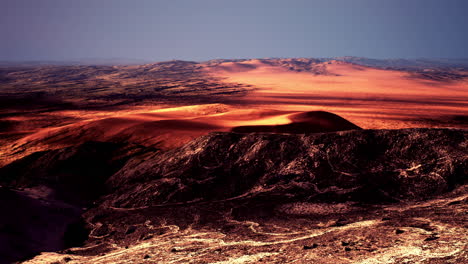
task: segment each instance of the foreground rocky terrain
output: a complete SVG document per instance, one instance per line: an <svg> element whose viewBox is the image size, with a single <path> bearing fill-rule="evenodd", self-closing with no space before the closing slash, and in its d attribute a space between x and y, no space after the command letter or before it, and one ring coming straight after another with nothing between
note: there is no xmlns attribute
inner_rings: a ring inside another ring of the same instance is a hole
<svg viewBox="0 0 468 264"><path fill-rule="evenodd" d="M34 153L0 169L1 193L13 204L25 204L19 208L2 204L2 210L11 212L1 220L3 231L0 242L13 248L2 247L0 254L5 263L30 257L43 252L25 263L333 263L463 263L468 261L467 203L468 190L465 184L468 175L467 132L462 129L404 129L400 130L356 130L314 134L214 133L198 138L181 147L165 151L136 145L90 142L77 146Z"/></svg>
<svg viewBox="0 0 468 264"><path fill-rule="evenodd" d="M351 57L336 58L286 58L215 60L205 62L171 61L139 65L29 64L0 66L0 241L0 263L303 263L467 263L467 145L468 69L466 60L379 60Z"/></svg>

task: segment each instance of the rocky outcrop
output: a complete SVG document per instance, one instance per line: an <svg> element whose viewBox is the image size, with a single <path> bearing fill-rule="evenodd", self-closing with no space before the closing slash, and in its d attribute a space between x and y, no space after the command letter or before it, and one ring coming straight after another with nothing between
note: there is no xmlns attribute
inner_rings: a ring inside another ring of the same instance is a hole
<svg viewBox="0 0 468 264"><path fill-rule="evenodd" d="M233 254L241 247L248 247L256 252L262 249L243 242L257 240L280 251L280 245L290 242L289 256L302 256L302 250L315 250L323 253L322 259L339 249L327 241L335 241L344 229L353 240L364 236L363 245L376 240L363 224L368 224L385 231L385 237L408 236L409 247L416 239L402 227L412 228L419 219L431 217L434 221L457 225L461 221L466 193L465 183L468 176L467 131L451 129L404 129L400 130L358 130L317 134L215 133L196 139L182 147L164 152L149 148L111 143L90 142L79 146L36 153L0 169L0 192L9 202L0 205L3 212L7 212L0 222L10 230L29 230L20 234L4 232L0 239L1 244L10 245L19 237L16 252L7 248L1 252L2 259L19 260L32 256L42 251L55 251L85 243L86 247L67 250L67 259L97 255L113 250L124 250L143 241L149 247L159 248L158 254L177 254L177 249L159 250L168 231L178 243L186 243L191 247L193 238L183 236L198 235L195 230L221 230L222 234L212 233L212 237L227 236L234 242L220 242L221 247ZM294 242L316 237L320 228L325 228L318 243L327 244L330 249L317 249ZM422 200L457 189L452 198L442 199L435 212ZM256 230L260 224L266 230L274 227L279 233L290 230L279 243L274 232ZM416 238L427 243L440 235L423 233ZM396 208L409 202L416 204L405 206L404 213L396 213ZM380 239L376 247L390 247L386 239ZM342 252L349 252L358 246L349 243ZM460 231L446 231L441 227L439 231L446 236ZM135 257L130 251L121 257L131 258ZM187 227L195 233L178 232ZM77 263L87 263L95 261L82 259ZM402 204L393 205L390 203L403 200ZM448 242L455 246L456 237ZM305 238L296 238L302 232ZM465 257L457 254L458 260ZM17 207L8 204L22 205Z"/></svg>
<svg viewBox="0 0 468 264"><path fill-rule="evenodd" d="M100 142L88 142L82 145L56 150L37 152L0 169L0 210L2 214L0 221L0 263L10 263L32 257L43 251L57 251L70 247L82 245L84 241L88 239L88 230L81 214L90 206L95 199L109 191L105 185L107 178L117 171L124 165L128 158L142 153L143 149L137 146L121 144Z"/></svg>
<svg viewBox="0 0 468 264"><path fill-rule="evenodd" d="M0 218L0 263L11 263L33 257L40 252L45 251L57 251L68 247L81 246L88 237L88 233L81 217L82 210L78 207L47 197L51 190L44 187L39 187L28 189L21 191L8 189L0 187L0 210L3 214Z"/></svg>
<svg viewBox="0 0 468 264"><path fill-rule="evenodd" d="M164 152L148 148L109 143L91 142L75 147L36 153L2 168L0 174L2 185L17 188L45 185L59 192L63 199L73 203L82 200L91 201L102 195L101 201L114 207L132 207L162 205L174 203L230 201L234 200L295 201L339 201L354 200L367 203L396 201L408 199L422 199L448 191L467 180L468 163L466 130L444 129L405 129L401 130L360 130L318 134L214 133L197 139L182 147Z"/></svg>
<svg viewBox="0 0 468 264"><path fill-rule="evenodd" d="M119 171L109 178L106 184L117 191L104 199L106 204L118 207L135 207L199 201L208 202L242 200L282 201L327 201L332 202L350 200L356 200L367 203L398 201L408 199L422 199L448 191L466 180L468 172L467 139L465 130L437 129L405 129L401 130L370 130L300 135L216 133L195 140L183 147L162 153L155 153L144 158L136 157L132 159Z"/></svg>
<svg viewBox="0 0 468 264"><path fill-rule="evenodd" d="M136 146L115 143L101 142L87 142L81 145L55 150L36 152L22 159L16 161L0 169L0 185L15 189L20 189L41 186L46 186L52 190L57 199L71 203L86 206L95 199L108 191L104 184L106 180L123 166L128 159L134 155L144 152L143 148Z"/></svg>

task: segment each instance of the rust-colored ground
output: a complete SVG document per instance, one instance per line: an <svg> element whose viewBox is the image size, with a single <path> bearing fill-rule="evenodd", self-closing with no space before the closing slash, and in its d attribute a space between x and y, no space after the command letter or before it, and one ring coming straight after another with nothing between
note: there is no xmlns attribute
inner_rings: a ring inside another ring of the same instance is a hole
<svg viewBox="0 0 468 264"><path fill-rule="evenodd" d="M196 63L176 61L136 66L94 67L44 67L21 69L0 69L0 167L38 151L57 149L93 141L127 143L165 150L174 149L198 137L215 131L289 133L310 133L357 129L392 129L422 127L468 128L468 72L459 69L411 71L373 68L339 61L313 62L306 67L301 66L305 60L278 60L273 59ZM364 207L354 203L319 203L306 201L287 205L284 209L285 218L239 220L229 215L223 216L214 223L188 213L181 207L146 210L142 208L107 208L106 216L114 221L109 228L97 220L89 238L94 244L54 253L44 252L25 263L310 263L459 263L467 259L466 211L467 207L466 186L461 186L457 192L426 201L415 201L401 204ZM98 234L100 229L121 229L134 224L135 229L119 242ZM163 213L180 216L167 223ZM49 203L45 197L32 197L42 203ZM409 170L418 169L420 165L413 165Z"/></svg>
<svg viewBox="0 0 468 264"><path fill-rule="evenodd" d="M191 96L162 101L141 100L136 103L122 103L117 107L102 109L98 107L73 109L49 109L43 112L26 110L12 115L7 111L1 119L1 130L0 164L5 164L36 151L64 147L92 140L100 141L127 142L166 149L181 145L196 137L215 131L244 131L236 127L251 127L244 132L257 131L252 126L281 126L275 132L281 132L282 126L296 122L292 116L310 111L324 111L333 113L364 129L391 129L415 127L449 127L466 128L468 112L468 79L461 78L430 79L413 72L379 69L338 61L331 61L315 64L316 71L295 71L266 60L249 60L240 62L224 62L216 64L201 64L195 68L201 81L207 79L208 84L200 82L194 84L193 77L177 72L187 66L175 64L164 65L162 69L149 65L114 68L84 80L92 83L105 80L118 87L132 85L146 87L139 93L145 93L159 80L164 80L164 87L177 87L167 89L172 93L175 88ZM319 120L312 114L305 122L309 128L296 133L328 131L321 126L334 121ZM162 73L174 71L181 76L179 81L176 77L166 78ZM153 68L158 70L158 75L151 80L147 75ZM249 87L242 93L230 93L237 87ZM97 97L110 96L110 91L104 94L100 89ZM119 71L136 71L129 77ZM81 102L77 94L69 102ZM45 84L38 81L37 86L41 87ZM340 125L336 125L335 129L340 131ZM17 85L23 85L20 78ZM195 100L204 97L200 103ZM39 73L31 72L28 76Z"/></svg>

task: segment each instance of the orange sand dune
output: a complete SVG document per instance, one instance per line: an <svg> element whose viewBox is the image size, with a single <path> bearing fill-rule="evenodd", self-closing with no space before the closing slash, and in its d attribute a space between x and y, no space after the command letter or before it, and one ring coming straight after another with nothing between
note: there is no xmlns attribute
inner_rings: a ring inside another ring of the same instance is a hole
<svg viewBox="0 0 468 264"><path fill-rule="evenodd" d="M303 133L333 131L358 128L344 119L329 113L303 113L297 111L236 107L219 104L211 104L168 108L162 109L148 109L144 112L133 113L117 112L110 116L76 122L72 124L60 127L41 129L16 141L3 156L2 163L8 163L20 157L36 151L59 148L83 143L89 141L126 142L163 149L170 149L182 145L195 138L216 131L230 131L245 132L250 129L255 132ZM274 128L269 130L264 128Z"/></svg>
<svg viewBox="0 0 468 264"><path fill-rule="evenodd" d="M466 122L468 114L468 79L437 81L421 78L412 73L402 71L378 69L342 62L333 61L317 64L318 70L313 72L291 70L287 67L278 66L267 60L248 60L240 62L226 62L213 66L206 66L205 70L208 74L232 83L240 83L254 87L243 97L238 99L235 104L209 104L180 106L168 105L145 105L105 111L75 110L50 112L48 118L70 120L59 126L42 128L23 126L24 131L13 131L20 138L0 147L0 165L8 163L20 157L36 151L63 147L78 144L92 140L97 141L126 142L167 149L179 146L196 137L215 131L298 133L320 132L362 128L369 129L420 127L467 127ZM8 122L34 123L27 116L18 116Z"/></svg>
<svg viewBox="0 0 468 264"><path fill-rule="evenodd" d="M258 60L252 60L239 63L222 63L217 66L206 68L207 72L213 75L223 77L230 82L252 85L256 89L245 98L245 103L254 105L258 107L267 106L278 109L296 111L329 111L337 114L364 128L388 128L421 127L420 120L444 118L448 116L466 115L468 107L468 79L441 82L427 79L417 78L411 73L402 71L378 69L342 62L332 61L323 63L317 67L323 68L326 74L317 75L310 72L295 72L282 67L269 65Z"/></svg>
<svg viewBox="0 0 468 264"><path fill-rule="evenodd" d="M337 131L360 129L359 127L344 119L332 113L320 111L312 111L289 115L290 123L278 125L255 125L234 127L231 131L241 133L263 132L274 133L283 133L298 134L313 133Z"/></svg>
<svg viewBox="0 0 468 264"><path fill-rule="evenodd" d="M136 113L115 113L113 116L82 121L61 127L42 129L17 141L14 147L38 145L54 145L61 146L77 144L92 140L101 141L123 141L150 146L161 145L175 146L185 143L189 139L213 131L227 131L232 127L242 125L260 125L265 124L269 125L286 124L291 122L289 115L293 112L264 109L237 109L223 104L211 104L209 105L201 105L165 108ZM185 139L178 144L180 137Z"/></svg>
<svg viewBox="0 0 468 264"><path fill-rule="evenodd" d="M241 63L244 65L252 65L251 70L245 71L238 70L239 66L224 63L209 70L212 74L227 77L229 81L249 84L259 88L255 93L262 94L295 94L352 97L365 97L376 96L406 98L410 95L417 97L429 97L433 96L444 97L468 96L467 83L465 79L461 82L444 83L428 80L416 79L408 72L378 69L348 63L331 61L322 63L328 75L315 75L308 72L296 72L277 66L273 66L255 61Z"/></svg>

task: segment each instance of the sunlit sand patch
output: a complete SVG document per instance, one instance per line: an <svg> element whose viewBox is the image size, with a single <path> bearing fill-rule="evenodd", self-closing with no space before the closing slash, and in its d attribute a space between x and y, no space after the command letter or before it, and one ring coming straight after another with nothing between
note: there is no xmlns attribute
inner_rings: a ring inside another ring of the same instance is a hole
<svg viewBox="0 0 468 264"><path fill-rule="evenodd" d="M263 253L259 253L251 255L245 255L238 257L232 257L227 260L215 262L211 262L211 264L234 264L251 263L255 263L265 257L270 256L274 256L279 254L281 253L273 253L261 252Z"/></svg>
<svg viewBox="0 0 468 264"><path fill-rule="evenodd" d="M466 85L466 81L455 82L451 83L440 83L433 81L423 80L425 81L410 79L410 74L405 72L397 71L376 69L347 63L332 62L324 64L329 75L316 75L306 72L293 72L283 68L270 66L263 67L260 65L253 69L245 72L227 71L211 69L212 73L226 77L229 81L249 84L259 88L255 93L259 93L304 94L342 95L346 97L358 97L374 95L380 95L387 96L391 95L402 96L430 96L434 95L455 97L460 95L467 96Z"/></svg>
<svg viewBox="0 0 468 264"><path fill-rule="evenodd" d="M468 101L468 79L445 81L438 81L416 78L410 73L401 71L377 69L343 62L334 61L322 63L326 73L318 75L308 72L294 72L282 67L269 65L258 60L251 60L240 63L222 63L215 67L207 68L207 72L213 75L225 77L228 81L251 85L256 88L244 99L246 103L254 105L268 105L277 109L297 111L314 111L319 110L333 112L364 128L399 128L428 126L424 123L413 120L417 119L442 115L466 114L466 101ZM350 113L356 110L369 111L368 116L357 116ZM383 114L388 115L393 115L391 119L379 115ZM407 118L400 118L402 114L406 114Z"/></svg>
<svg viewBox="0 0 468 264"><path fill-rule="evenodd" d="M147 146L157 144L166 149L179 146L196 137L214 131L230 131L232 127L255 126L272 126L292 123L290 116L296 113L311 111L324 111L336 114L364 129L392 129L418 127L468 127L465 123L456 124L449 120L451 116L466 116L468 96L468 81L463 79L444 82L416 78L408 72L378 69L341 62L332 61L320 64L324 70L324 74L314 74L310 72L295 72L262 60L247 60L240 62L229 62L204 69L208 74L224 78L225 81L251 85L255 88L241 98L238 103L229 105L220 103L187 105L172 105L168 104L128 106L112 110L70 110L54 111L48 114L57 119L71 120L46 127L24 127L22 131L14 132L26 134L15 142L9 142L0 148L0 164L8 163L20 156L10 156L19 150L23 152L22 156L40 150L63 147L89 140L113 141L117 135L120 140L125 138L131 143L143 144ZM34 124L36 117L21 116L8 119L12 121ZM205 128L181 122L179 126L174 125L177 120L205 124ZM164 120L168 122L156 123Z"/></svg>
<svg viewBox="0 0 468 264"><path fill-rule="evenodd" d="M233 108L229 106L224 104L205 104L203 105L191 105L187 106L171 107L153 110L148 112L159 113L165 113L169 112L174 113L183 113L191 115L197 115L195 114L201 115L219 113L226 112L232 109Z"/></svg>
<svg viewBox="0 0 468 264"><path fill-rule="evenodd" d="M112 112L107 111L100 113L64 112L68 116L78 116L82 119L62 126L41 128L13 142L0 151L3 155L0 162L7 163L36 151L61 148L90 141L104 141L119 142L123 140L128 143L141 144L147 146L156 145L165 149L176 147L181 145L196 137L215 131L227 131L232 127L246 125L269 125L286 124L291 122L289 115L292 111L283 111L267 109L247 108L238 108L222 104L210 104L206 105L199 105L163 108L164 109L144 108L138 108L130 111L124 110Z"/></svg>

